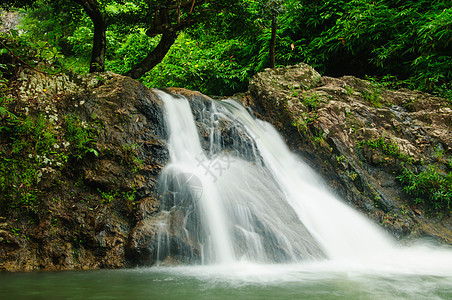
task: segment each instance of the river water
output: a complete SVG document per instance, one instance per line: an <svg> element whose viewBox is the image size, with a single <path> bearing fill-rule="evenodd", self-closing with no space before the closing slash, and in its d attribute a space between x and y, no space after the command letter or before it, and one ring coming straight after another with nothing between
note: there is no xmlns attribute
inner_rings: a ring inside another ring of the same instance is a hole
<svg viewBox="0 0 452 300"><path fill-rule="evenodd" d="M452 277L432 274L417 274L384 270L369 270L362 266L344 266L327 263L318 263L303 265L240 265L225 267L206 266L165 268L161 267L123 270L78 271L60 272L0 274L0 299L179 299L183 300L194 299L430 299L452 299Z"/></svg>

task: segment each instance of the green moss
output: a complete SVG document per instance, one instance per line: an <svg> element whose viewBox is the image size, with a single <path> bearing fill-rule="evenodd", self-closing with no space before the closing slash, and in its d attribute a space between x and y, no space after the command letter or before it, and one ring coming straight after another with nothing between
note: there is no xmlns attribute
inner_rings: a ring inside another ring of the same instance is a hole
<svg viewBox="0 0 452 300"><path fill-rule="evenodd" d="M416 173L407 168L407 164L412 164L414 159L402 153L393 141L388 141L383 135L376 139L363 141L358 144L359 147L367 146L374 150L378 150L388 156L398 159L396 175L398 174L396 178L402 185L403 190L410 196L412 196L412 203L418 205L423 205L426 209L434 214L441 212L445 212L449 213L451 208L452 194L452 172L446 173L437 168L432 164L423 166L423 171Z"/></svg>
<svg viewBox="0 0 452 300"><path fill-rule="evenodd" d="M5 114L0 121L0 139L2 143L1 148L2 154L0 158L0 206L2 210L9 208L19 208L25 211L36 212L38 207L38 199L42 193L39 185L45 173L57 172L64 162L64 156L59 155L58 133L51 122L42 113L35 116L29 115L25 116ZM3 105L6 102L3 97ZM51 184L46 182L46 185Z"/></svg>
<svg viewBox="0 0 452 300"><path fill-rule="evenodd" d="M359 119L354 115L350 112L352 111L348 112L346 110L346 116L345 121L347 125L347 126L353 130L353 132L357 132L356 131L364 126L364 122Z"/></svg>
<svg viewBox="0 0 452 300"><path fill-rule="evenodd" d="M136 144L130 144L128 145L123 145L122 148L122 157L121 164L128 167L133 172L131 173L136 173L143 165L143 160L139 158L137 153L138 145Z"/></svg>
<svg viewBox="0 0 452 300"><path fill-rule="evenodd" d="M349 95L353 95L355 92L354 88L348 85L345 85L344 87L346 91L346 94Z"/></svg>
<svg viewBox="0 0 452 300"><path fill-rule="evenodd" d="M301 99L303 104L307 107L309 111L315 110L318 106L320 102L320 98L318 94L314 93L313 93L309 95L305 92L303 94Z"/></svg>
<svg viewBox="0 0 452 300"><path fill-rule="evenodd" d="M88 126L84 126L75 116L64 117L62 129L58 127L42 113L34 112L27 115L18 115L13 117L8 114L4 115L0 120L0 211L4 212L10 208L34 214L38 212L40 201L44 195L45 189L59 183L56 178L60 177L62 171L71 169L70 161L76 161L89 153L98 154L94 147L94 133Z"/></svg>

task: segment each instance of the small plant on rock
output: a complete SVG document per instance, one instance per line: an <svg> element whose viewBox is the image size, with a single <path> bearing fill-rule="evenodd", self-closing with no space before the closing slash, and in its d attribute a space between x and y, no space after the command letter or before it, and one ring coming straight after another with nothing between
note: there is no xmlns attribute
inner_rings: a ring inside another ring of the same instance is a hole
<svg viewBox="0 0 452 300"><path fill-rule="evenodd" d="M73 155L79 159L80 159L88 153L92 153L96 156L98 156L98 151L95 149L94 140L95 135L93 131L89 129L87 125L84 126L83 122L77 117L68 115L70 116L65 116L65 125L66 133L65 137L70 144L73 151Z"/></svg>
<svg viewBox="0 0 452 300"><path fill-rule="evenodd" d="M380 92L378 89L372 89L371 91L365 90L362 92L361 93L362 97L374 107L377 108L381 108L382 106Z"/></svg>
<svg viewBox="0 0 452 300"><path fill-rule="evenodd" d="M402 169L401 174L396 178L404 185L403 189L408 195L413 196L413 202L416 204L422 204L434 212L442 211L450 211L452 199L452 171L448 174L444 174L431 165L423 171L417 174L411 171L406 168Z"/></svg>

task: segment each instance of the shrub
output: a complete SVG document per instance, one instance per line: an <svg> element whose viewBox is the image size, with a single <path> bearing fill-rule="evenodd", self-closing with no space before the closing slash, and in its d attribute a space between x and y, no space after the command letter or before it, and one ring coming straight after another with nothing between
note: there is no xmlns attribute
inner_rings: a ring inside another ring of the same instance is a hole
<svg viewBox="0 0 452 300"><path fill-rule="evenodd" d="M403 189L408 195L413 196L413 202L417 204L423 204L435 212L442 210L451 210L452 194L452 172L447 174L443 174L432 165L430 165L423 171L417 174L403 167L401 174L396 178L404 185Z"/></svg>

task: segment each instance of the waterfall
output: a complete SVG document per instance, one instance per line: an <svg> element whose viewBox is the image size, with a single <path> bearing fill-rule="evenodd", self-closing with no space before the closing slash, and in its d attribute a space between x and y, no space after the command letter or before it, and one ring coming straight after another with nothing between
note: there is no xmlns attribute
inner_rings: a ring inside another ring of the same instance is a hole
<svg viewBox="0 0 452 300"><path fill-rule="evenodd" d="M295 211L298 217L308 229L311 234L322 246L329 258L335 258L354 257L384 252L392 248L390 238L376 225L372 223L364 216L354 210L329 193L323 182L313 170L295 155L291 153L279 134L269 123L254 119L250 115L240 104L232 100L222 102L236 118L240 122L246 126L247 130L251 133L266 164L278 185L284 191L285 199Z"/></svg>
<svg viewBox="0 0 452 300"><path fill-rule="evenodd" d="M412 262L425 252L405 252L395 247L393 239L378 226L331 194L317 174L298 157L290 151L279 134L269 123L256 119L240 104L232 100L194 100L190 103L186 98L157 91L164 103L169 139L170 162L161 173L160 186L163 197L161 206L167 215L159 233L158 261L179 261L192 263L225 265L240 262L263 263L267 264L324 261L349 261L379 264L391 260L390 266ZM419 268L432 267L432 261L428 261ZM450 252L443 255L441 260L450 256ZM448 266L439 263L440 268Z"/></svg>

